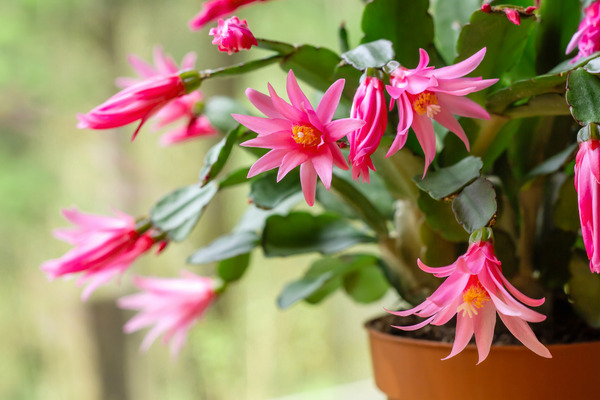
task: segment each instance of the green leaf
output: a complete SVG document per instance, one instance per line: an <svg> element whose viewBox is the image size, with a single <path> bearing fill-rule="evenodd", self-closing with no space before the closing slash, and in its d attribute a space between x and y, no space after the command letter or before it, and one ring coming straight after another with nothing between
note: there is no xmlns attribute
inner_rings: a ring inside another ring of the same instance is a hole
<svg viewBox="0 0 600 400"><path fill-rule="evenodd" d="M428 13L429 0L373 0L366 5L363 13L361 25L364 36L360 43L367 43L382 39L390 40L393 44L397 60L404 66L413 68L417 66L419 59L419 49L433 50L430 56L435 57L435 51L433 45L433 20Z"/></svg>
<svg viewBox="0 0 600 400"><path fill-rule="evenodd" d="M303 45L290 55L284 58L280 64L283 70L287 71L292 69L296 77L304 81L318 90L325 92L333 82L334 71L340 60L337 54L326 48L320 48L308 45Z"/></svg>
<svg viewBox="0 0 600 400"><path fill-rule="evenodd" d="M531 33L535 25L535 17L531 15L521 15L521 25L515 25L508 20L503 12L494 12L488 13L477 11L471 16L469 24L465 25L460 34L457 45L458 56L455 62L461 61L471 56L486 46L486 55L480 65L469 76L481 76L485 78L496 78L501 76L518 62L526 45L528 37Z"/></svg>
<svg viewBox="0 0 600 400"><path fill-rule="evenodd" d="M363 220L366 224L379 234L384 235L388 234L386 217L391 218L393 211L393 200L382 184L373 178L373 187L364 185L352 180L350 175L336 171L333 176L332 183L332 187L340 196L347 205L351 206L354 210Z"/></svg>
<svg viewBox="0 0 600 400"><path fill-rule="evenodd" d="M595 75L590 74L583 69L579 68L569 73L567 85L566 99L571 111L572 116L579 124L584 125L591 123L600 123L600 79Z"/></svg>
<svg viewBox="0 0 600 400"><path fill-rule="evenodd" d="M268 218L273 215L286 215L299 203L304 200L303 193L298 193L284 200L274 208L266 210L258 208L254 204L250 204L234 229L234 231L262 231Z"/></svg>
<svg viewBox="0 0 600 400"><path fill-rule="evenodd" d="M297 302L309 297L322 287L333 275L333 271L328 272L317 276L308 276L296 281L294 281L286 285L276 301L281 310L287 308Z"/></svg>
<svg viewBox="0 0 600 400"><path fill-rule="evenodd" d="M545 72L549 70L557 64L567 58L565 51L567 46L573 35L577 30L580 19L580 5L579 0L544 0L540 5L539 13L540 17L536 31L535 38L537 53L538 72Z"/></svg>
<svg viewBox="0 0 600 400"><path fill-rule="evenodd" d="M432 12L434 17L435 29L435 37L434 41L441 54L447 63L451 63L455 58L457 54L456 49L456 43L460 33L461 28L468 22L472 12L480 8L481 4L481 0L443 0L433 2L432 7Z"/></svg>
<svg viewBox="0 0 600 400"><path fill-rule="evenodd" d="M226 282L232 282L238 280L242 277L249 265L250 257L250 253L246 253L235 256L231 258L220 261L217 267L217 272L218 276Z"/></svg>
<svg viewBox="0 0 600 400"><path fill-rule="evenodd" d="M238 127L229 132L226 137L221 140L208 151L205 157L204 165L199 174L199 178L203 185L213 180L221 170L222 170L230 155L233 147L239 137L246 132L246 128L240 125L236 126Z"/></svg>
<svg viewBox="0 0 600 400"><path fill-rule="evenodd" d="M381 68L395 57L392 41L381 39L373 42L363 44L341 55L342 59L353 66L357 69L362 70L369 68Z"/></svg>
<svg viewBox="0 0 600 400"><path fill-rule="evenodd" d="M249 182L249 180L247 177L250 167L244 167L234 171L221 180L220 180L218 184L220 189L221 189L233 186L244 183Z"/></svg>
<svg viewBox="0 0 600 400"><path fill-rule="evenodd" d="M231 116L231 114L248 114L247 110L239 103L234 99L224 96L211 96L206 102L204 108L203 113L210 121L211 125L223 132L229 132L238 126L238 124Z"/></svg>
<svg viewBox="0 0 600 400"><path fill-rule="evenodd" d="M451 202L440 201L436 201L429 196L423 193L418 200L418 206L425 216L427 222L431 229L442 236L445 239L454 242L463 242L468 240L468 235L457 221L452 210Z"/></svg>
<svg viewBox="0 0 600 400"><path fill-rule="evenodd" d="M574 143L558 153L543 162L530 171L527 175L527 180L537 176L542 175L546 175L551 174L560 170L571 157L577 149L577 145L578 144Z"/></svg>
<svg viewBox="0 0 600 400"><path fill-rule="evenodd" d="M347 292L358 302L368 302L376 300L386 293L389 286L384 275L380 269L381 260L377 257L369 254L352 254L339 257L324 257L314 262L306 272L303 277L286 285L278 299L279 307L286 308L295 303L302 300L312 304L319 303L343 285Z"/></svg>
<svg viewBox="0 0 600 400"><path fill-rule="evenodd" d="M343 98L351 102L353 99L357 89L360 83L362 72L350 65L343 62L336 66L332 80L344 79L345 83L343 93Z"/></svg>
<svg viewBox="0 0 600 400"><path fill-rule="evenodd" d="M278 41L269 40L263 39L257 39L258 47L262 49L269 50L277 52L281 54L289 54L295 50L295 46L290 44Z"/></svg>
<svg viewBox="0 0 600 400"><path fill-rule="evenodd" d="M593 327L600 328L600 276L590 272L589 263L587 259L577 253L572 258L569 267L572 276L568 284L568 290L575 310Z"/></svg>
<svg viewBox="0 0 600 400"><path fill-rule="evenodd" d="M180 241L187 237L197 222L206 207L218 191L218 187L213 181L205 186L193 185L178 189L162 198L158 202L152 209L150 215L153 225L166 232L173 241Z"/></svg>
<svg viewBox="0 0 600 400"><path fill-rule="evenodd" d="M250 231L239 231L218 238L206 246L195 251L186 261L190 264L203 264L226 259L250 252L259 244L260 237L257 233Z"/></svg>
<svg viewBox="0 0 600 400"><path fill-rule="evenodd" d="M250 72L259 69L261 69L275 63L281 59L283 55L277 54L261 59L254 60L247 62L245 62L230 66L218 68L213 70L209 70L201 71L201 75L205 75L208 77L225 77L238 75Z"/></svg>
<svg viewBox="0 0 600 400"><path fill-rule="evenodd" d="M471 233L478 229L485 227L494 216L497 210L496 194L493 186L491 182L484 178L479 178L468 186L457 196L453 199L452 208L457 220L464 228L467 232Z"/></svg>
<svg viewBox="0 0 600 400"><path fill-rule="evenodd" d="M377 240L373 237L368 235L353 226L336 214L323 214L316 216L303 212L297 212L284 216L275 215L268 218L263 233L262 243L264 253L267 257L286 256L305 253L316 252L327 254L338 252L359 243L371 243Z"/></svg>
<svg viewBox="0 0 600 400"><path fill-rule="evenodd" d="M560 94L564 93L566 84L567 76L566 72L560 72L562 73L542 75L529 79L517 81L513 83L508 87L496 91L489 96L486 102L486 106L489 111L498 114L504 114L509 107L514 103L531 97L549 93L556 93Z"/></svg>
<svg viewBox="0 0 600 400"><path fill-rule="evenodd" d="M580 226L577 195L574 185L574 178L572 177L566 180L560 188L554 209L554 224L559 228L566 231L579 232Z"/></svg>
<svg viewBox="0 0 600 400"><path fill-rule="evenodd" d="M468 156L456 164L449 167L439 169L433 172L429 172L424 179L417 175L413 179L416 185L422 190L428 193L433 199L441 199L451 195L457 192L470 182L480 176L480 172L483 165L482 161L479 157Z"/></svg>
<svg viewBox="0 0 600 400"><path fill-rule="evenodd" d="M293 195L301 191L299 173L296 171L292 171L285 176L280 182L277 182L277 172L269 172L262 174L251 182L250 187L249 199L258 207L265 209L271 209L275 207L283 201Z"/></svg>
<svg viewBox="0 0 600 400"><path fill-rule="evenodd" d="M370 265L351 272L344 277L343 282L343 286L345 290L356 302L363 303L369 303L378 300L387 292L389 285L385 278L385 277L380 268L375 265Z"/></svg>

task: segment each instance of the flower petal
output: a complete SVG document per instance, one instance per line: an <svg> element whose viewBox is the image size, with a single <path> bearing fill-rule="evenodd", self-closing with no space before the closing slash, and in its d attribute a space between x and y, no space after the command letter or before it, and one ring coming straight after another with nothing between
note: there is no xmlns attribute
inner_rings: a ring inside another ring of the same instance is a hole
<svg viewBox="0 0 600 400"><path fill-rule="evenodd" d="M345 83L345 79L340 79L333 83L327 90L321 99L318 106L315 112L324 125L331 121L338 106Z"/></svg>

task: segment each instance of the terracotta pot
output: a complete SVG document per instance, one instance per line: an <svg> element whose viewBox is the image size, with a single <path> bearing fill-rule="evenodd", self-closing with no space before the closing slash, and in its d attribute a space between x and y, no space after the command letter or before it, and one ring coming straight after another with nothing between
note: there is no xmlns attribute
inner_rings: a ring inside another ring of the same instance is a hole
<svg viewBox="0 0 600 400"><path fill-rule="evenodd" d="M548 347L553 356L552 360L539 357L523 346L493 346L489 355L480 365L476 365L478 359L475 345L470 345L458 355L448 360L440 360L450 354L451 344L407 338L380 332L372 327L374 319L365 325L369 333L372 359L376 385L392 400L534 400L541 399L590 400L600 398L598 367L600 360L600 342L552 345Z"/></svg>

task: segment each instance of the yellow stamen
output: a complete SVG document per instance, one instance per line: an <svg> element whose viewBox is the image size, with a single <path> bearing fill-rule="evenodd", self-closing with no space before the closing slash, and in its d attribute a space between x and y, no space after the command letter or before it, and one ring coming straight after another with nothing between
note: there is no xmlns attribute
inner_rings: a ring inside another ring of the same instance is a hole
<svg viewBox="0 0 600 400"><path fill-rule="evenodd" d="M292 136L296 143L300 144L305 147L313 147L318 145L321 141L321 133L312 127L304 125L294 125L292 132Z"/></svg>
<svg viewBox="0 0 600 400"><path fill-rule="evenodd" d="M463 312L463 318L467 314L471 319L474 315L478 315L477 309L481 308L485 305L483 303L490 300L490 298L485 290L478 281L476 284L471 284L467 290L463 292L463 303L458 306L457 312Z"/></svg>
<svg viewBox="0 0 600 400"><path fill-rule="evenodd" d="M428 118L432 118L442 110L438 103L438 100L435 94L427 91L421 93L412 101L413 109L420 115L426 114Z"/></svg>

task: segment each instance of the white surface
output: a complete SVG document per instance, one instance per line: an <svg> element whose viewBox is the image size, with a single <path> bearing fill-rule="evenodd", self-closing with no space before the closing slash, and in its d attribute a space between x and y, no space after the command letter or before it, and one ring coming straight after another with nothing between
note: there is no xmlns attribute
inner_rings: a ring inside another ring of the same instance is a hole
<svg viewBox="0 0 600 400"><path fill-rule="evenodd" d="M342 385L326 389L298 394L290 395L269 400L385 400L386 398L381 391L378 390L372 380L365 380Z"/></svg>

